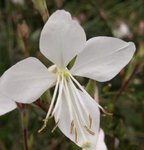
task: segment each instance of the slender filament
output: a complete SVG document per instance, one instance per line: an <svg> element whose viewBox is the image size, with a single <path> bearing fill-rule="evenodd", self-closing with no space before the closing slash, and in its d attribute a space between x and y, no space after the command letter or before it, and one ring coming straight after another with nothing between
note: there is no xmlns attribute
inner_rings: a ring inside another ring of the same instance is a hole
<svg viewBox="0 0 144 150"><path fill-rule="evenodd" d="M41 129L38 130L39 133L46 128L49 117L51 112L54 105L55 99L56 99L56 95L58 91L59 81L60 83L60 77L58 76L55 89L54 92L50 106L50 107L47 114L45 120L44 118L44 123Z"/></svg>

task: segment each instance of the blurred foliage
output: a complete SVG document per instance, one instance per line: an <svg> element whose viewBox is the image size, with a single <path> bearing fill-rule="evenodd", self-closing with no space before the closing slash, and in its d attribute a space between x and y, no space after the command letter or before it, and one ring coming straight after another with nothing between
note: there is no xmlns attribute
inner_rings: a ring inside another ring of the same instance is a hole
<svg viewBox="0 0 144 150"><path fill-rule="evenodd" d="M121 35L121 38L127 41L134 41L137 47L137 51L131 63L116 77L112 81L105 83L97 83L99 94L98 101L108 112L112 112L113 116L106 116L102 113L101 122L101 126L104 130L106 135L106 143L109 149L110 150L143 150L144 144L144 97L144 8L143 10L144 0L110 0L112 1L104 0L47 0L47 5L50 14L57 9L65 9L71 12L74 18L77 18L84 28L88 38L101 35L110 36L117 36ZM45 59L39 51L39 38L40 32L44 24L41 15L38 10L33 4L31 0L27 0L23 1L19 0L0 0L0 75L11 66L17 62L29 56L34 56L38 58L48 66L52 63ZM44 102L42 100L36 104L26 106L26 112L28 116L28 133L30 150L49 150L80 150L77 146L68 140L58 129L52 134L51 131L54 125L54 120L50 121L45 131L39 134L38 131L42 124L42 120L45 116L45 111L48 107L50 101ZM0 118L0 150L23 150L23 134L21 124L21 116L18 109L1 117ZM91 95L94 90L90 90L90 85L95 89L93 82L86 79L77 78L85 87L86 85ZM125 24L127 29L123 34L122 32L121 25ZM44 108L43 110L38 108Z"/></svg>

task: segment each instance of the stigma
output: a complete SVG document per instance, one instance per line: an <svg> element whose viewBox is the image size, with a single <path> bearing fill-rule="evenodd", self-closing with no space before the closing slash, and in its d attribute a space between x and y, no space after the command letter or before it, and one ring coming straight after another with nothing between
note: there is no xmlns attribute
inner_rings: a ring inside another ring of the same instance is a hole
<svg viewBox="0 0 144 150"><path fill-rule="evenodd" d="M82 148L85 149L89 149L91 146L91 142L87 141L84 141L82 145Z"/></svg>

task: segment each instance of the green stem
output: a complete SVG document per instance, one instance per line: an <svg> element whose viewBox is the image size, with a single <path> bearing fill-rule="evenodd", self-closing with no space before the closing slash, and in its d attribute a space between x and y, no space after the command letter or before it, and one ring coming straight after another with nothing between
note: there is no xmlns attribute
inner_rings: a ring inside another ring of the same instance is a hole
<svg viewBox="0 0 144 150"><path fill-rule="evenodd" d="M23 140L24 150L29 150L28 141L28 128L27 130L28 122L28 115L26 111L26 105L25 104L21 104L17 103L18 107L20 111L21 117L22 128L23 136Z"/></svg>
<svg viewBox="0 0 144 150"><path fill-rule="evenodd" d="M49 12L47 7L46 2L45 0L32 0L33 3L35 7L39 12L41 15L44 22L44 23L48 20L49 16Z"/></svg>

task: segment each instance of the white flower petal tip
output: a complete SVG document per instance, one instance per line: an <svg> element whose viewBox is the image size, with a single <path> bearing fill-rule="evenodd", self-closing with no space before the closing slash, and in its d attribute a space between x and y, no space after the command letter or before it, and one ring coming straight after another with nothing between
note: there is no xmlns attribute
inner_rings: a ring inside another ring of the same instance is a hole
<svg viewBox="0 0 144 150"><path fill-rule="evenodd" d="M43 55L44 55L50 60L58 66L62 68L63 67L64 69L71 60L74 57L82 50L86 42L86 36L84 31L77 21L73 20L69 12L67 12L63 10L58 10L52 14L49 18L47 22L42 30L40 38L40 49Z"/></svg>
<svg viewBox="0 0 144 150"><path fill-rule="evenodd" d="M0 116L5 114L15 109L16 109L17 106L15 105L17 104L5 96L0 93Z"/></svg>
<svg viewBox="0 0 144 150"><path fill-rule="evenodd" d="M102 82L110 80L118 74L122 69L122 68L126 66L132 58L134 54L136 48L133 42L126 42L116 38L108 37L96 37L87 41L86 45L83 51L78 55L75 63L72 69L71 68L71 73L74 75L86 77Z"/></svg>
<svg viewBox="0 0 144 150"><path fill-rule="evenodd" d="M98 138L97 143L96 150L108 150L104 140L104 131L101 129L100 129Z"/></svg>
<svg viewBox="0 0 144 150"><path fill-rule="evenodd" d="M1 87L0 91L5 95L13 99L14 101L22 103L31 103L39 98L55 81L56 80L56 76L48 71L48 70L38 59L31 57L30 57L19 62L13 66L4 73L1 78Z"/></svg>

